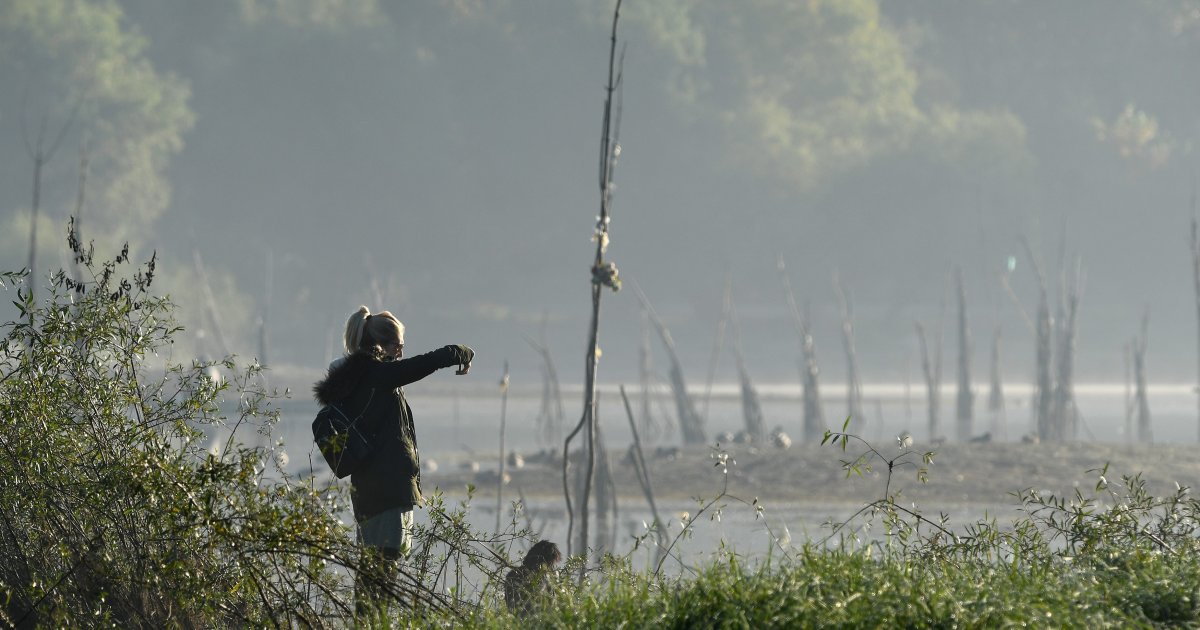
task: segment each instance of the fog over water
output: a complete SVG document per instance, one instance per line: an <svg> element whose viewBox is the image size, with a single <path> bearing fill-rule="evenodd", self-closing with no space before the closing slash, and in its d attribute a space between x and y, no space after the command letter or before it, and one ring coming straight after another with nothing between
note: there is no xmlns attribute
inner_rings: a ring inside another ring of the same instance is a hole
<svg viewBox="0 0 1200 630"><path fill-rule="evenodd" d="M1124 350L1149 312L1146 365L1159 438L1195 439L1189 385L1197 378L1197 315L1189 243L1190 198L1200 166L1200 7L1194 0L1021 2L763 1L735 7L715 0L628 2L619 33L624 49L619 161L608 254L627 283L641 286L672 333L690 388L704 391L729 279L748 371L767 396L768 424L795 422L799 412L769 392L798 386L799 346L776 265L782 255L801 306L809 315L831 419L847 374L832 276L836 269L852 302L858 362L869 400L888 392L881 434L923 426L921 411L894 402L906 380L916 401L923 397L915 322L942 334L943 386L951 397L958 350L953 269L961 268L965 282L980 423L993 333L1001 329L1000 372L1014 401L1035 377L1033 316L1039 294L1030 251L1046 273L1053 311L1065 269L1082 269L1075 368L1085 420L1098 441L1124 422L1123 398L1086 393L1084 382L1121 388L1127 376ZM77 204L80 155L90 157L82 223L102 255L128 239L138 260L159 252L160 288L175 297L185 327L171 358L265 355L274 384L293 387L299 400L338 348L343 321L360 304L393 311L406 325L409 354L456 342L473 346L478 358L469 378L435 375L429 386L493 391L507 358L515 387L540 388L540 360L525 339L544 340L568 389L583 381L593 227L599 208L597 162L612 3L595 1L478 2L97 0L75 3L5 0L0 9L0 267L27 265L35 144L63 137L41 176L38 278L64 263L62 233ZM600 380L610 386L637 383L643 319L629 288L602 296ZM736 382L729 328L714 375L718 384ZM1010 438L1029 431L1028 404L1008 407ZM650 341L655 382L662 384L669 365L657 338ZM448 418L444 396L419 405L417 418ZM481 403L463 416L463 426L486 425ZM512 416L526 417L538 398L516 398ZM573 392L566 401L568 422L581 405Z"/></svg>

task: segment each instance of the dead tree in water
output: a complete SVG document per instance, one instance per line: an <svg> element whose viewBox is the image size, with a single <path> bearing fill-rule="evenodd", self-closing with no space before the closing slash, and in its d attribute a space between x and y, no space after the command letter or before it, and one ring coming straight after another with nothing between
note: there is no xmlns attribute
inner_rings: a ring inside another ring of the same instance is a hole
<svg viewBox="0 0 1200 630"><path fill-rule="evenodd" d="M1195 179L1193 179L1190 201L1191 211L1191 250L1194 286L1194 292L1197 310L1198 326L1197 348L1198 352L1197 357L1200 362L1200 235L1198 235L1198 229L1196 211L1196 200L1197 196ZM1198 404L1200 404L1200 371L1198 371L1198 383L1195 391L1198 395ZM1198 415L1198 437L1200 437L1200 415Z"/></svg>
<svg viewBox="0 0 1200 630"><path fill-rule="evenodd" d="M266 253L265 286L261 309L257 324L258 340L258 361L263 366L269 366L269 344L273 285L274 264L272 250L268 249Z"/></svg>
<svg viewBox="0 0 1200 630"><path fill-rule="evenodd" d="M505 433L507 401L510 378L508 363L505 359L503 376L499 383L501 394L501 408L499 430L499 454L497 482L496 526L494 531L499 533L501 524L503 492L505 482L506 468Z"/></svg>
<svg viewBox="0 0 1200 630"><path fill-rule="evenodd" d="M855 345L852 308L843 287L836 269L833 273L833 284L840 311L843 348L846 355L847 367L847 415L857 421L865 424L866 420L863 409L862 385L858 370Z"/></svg>
<svg viewBox="0 0 1200 630"><path fill-rule="evenodd" d="M1039 301L1036 320L1036 380L1035 403L1037 436L1042 441L1058 442L1075 439L1082 420L1074 397L1073 372L1077 327L1078 307L1084 284L1084 276L1080 259L1076 257L1072 272L1068 274L1065 263L1065 246L1060 259L1060 288L1056 318L1051 318L1046 277L1026 238L1022 238L1021 242L1037 275L1039 290Z"/></svg>
<svg viewBox="0 0 1200 630"><path fill-rule="evenodd" d="M651 343L651 327L648 314L642 309L640 320L639 369L639 380L641 393L640 400L640 413L639 420L641 431L646 437L647 443L654 443L668 433L670 426L665 414L661 423L652 410L652 398L651 391L654 379Z"/></svg>
<svg viewBox="0 0 1200 630"><path fill-rule="evenodd" d="M915 327L922 359L922 370L926 381L928 414L928 438L931 442L941 439L940 430L940 389L941 381L942 343L941 326L938 327L934 356L931 360L924 326L920 322L916 322Z"/></svg>
<svg viewBox="0 0 1200 630"><path fill-rule="evenodd" d="M1038 261L1026 239L1022 237L1021 242L1028 256L1038 281L1039 295L1035 321L1035 344L1036 376L1034 400L1036 434L1040 441L1061 441L1062 435L1058 425L1052 417L1054 384L1053 363L1053 346L1052 337L1054 324L1050 314L1046 278Z"/></svg>
<svg viewBox="0 0 1200 630"><path fill-rule="evenodd" d="M758 445L766 444L767 432L759 398L746 369L742 343L740 327L736 314L736 309L730 304L730 316L734 332L734 351L741 389L741 396L744 422L746 435L751 443Z"/></svg>
<svg viewBox="0 0 1200 630"><path fill-rule="evenodd" d="M701 416L707 424L709 417L709 406L716 369L721 351L724 345L725 331L728 322L731 316L732 307L732 281L731 277L727 272L722 303L722 308L713 349L710 359L702 408Z"/></svg>
<svg viewBox="0 0 1200 630"><path fill-rule="evenodd" d="M1147 343L1149 313L1147 309L1142 318L1140 337L1135 337L1131 345L1135 385L1134 405L1136 409L1137 423L1137 440L1141 443L1153 443L1153 438L1150 409L1148 404L1146 372L1145 367L1145 354Z"/></svg>
<svg viewBox="0 0 1200 630"><path fill-rule="evenodd" d="M665 346L670 364L669 378L677 409L678 419L684 444L702 444L707 440L703 419L696 411L692 400L687 391L680 362L677 355L674 342L667 327L654 310L644 293L635 282L634 286L635 292L642 306Z"/></svg>
<svg viewBox="0 0 1200 630"><path fill-rule="evenodd" d="M970 366L971 356L971 342L966 309L966 296L961 267L956 267L955 273L958 313L958 355L956 417L956 427L957 439L961 442L969 441L972 437L973 427L973 411L974 397L971 387Z"/></svg>
<svg viewBox="0 0 1200 630"><path fill-rule="evenodd" d="M220 317L220 312L208 278L205 265L198 249L193 247L193 258L194 268L198 278L201 291L205 301L205 307L213 332L217 346L217 351L223 359L231 355L223 333Z"/></svg>
<svg viewBox="0 0 1200 630"><path fill-rule="evenodd" d="M1057 379L1054 392L1053 416L1059 427L1059 439L1069 441L1077 438L1081 420L1074 394L1073 383L1073 371L1076 339L1078 306L1084 278L1080 259L1077 256L1072 274L1068 276L1065 271L1061 274L1062 290L1060 299L1058 325Z"/></svg>
<svg viewBox="0 0 1200 630"><path fill-rule="evenodd" d="M610 211L614 187L613 176L620 147L617 142L620 114L619 104L614 110L614 98L621 80L616 60L617 26L619 18L621 0L617 0L614 11L610 43L610 50L601 139L599 184L601 201L600 214L593 235L596 245L591 275L592 312L587 350L585 358L584 408L580 422L564 441L562 480L568 517L568 556L572 553L572 538L574 527L574 514L568 481L570 442L584 428L588 428L589 444L594 446L596 393L595 387L598 358L598 336L601 296L604 289L620 290L620 281L615 263L603 260L609 241ZM581 513L580 550L586 553L588 520L587 512L595 450L590 448L587 480L580 503ZM583 575L581 566L580 580Z"/></svg>
<svg viewBox="0 0 1200 630"><path fill-rule="evenodd" d="M594 547L598 552L613 551L616 540L616 528L618 521L617 494L612 474L611 463L601 424L597 421L595 450L596 454L595 483L597 519L597 529L594 540Z"/></svg>
<svg viewBox="0 0 1200 630"><path fill-rule="evenodd" d="M988 407L991 423L991 430L996 439L1002 441L1007 440L1007 422L1000 365L1001 326L997 325L992 338L991 353L990 387L988 401Z"/></svg>
<svg viewBox="0 0 1200 630"><path fill-rule="evenodd" d="M777 267L785 291L795 328L801 343L801 364L803 408L803 439L805 443L812 444L820 443L825 429L825 424L820 399L818 378L819 374L815 352L815 345L807 317L803 315L798 307L782 255L777 260Z"/></svg>
<svg viewBox="0 0 1200 630"><path fill-rule="evenodd" d="M1134 400L1132 392L1132 351L1134 341L1126 342L1122 348L1124 368L1124 410L1125 414L1124 435L1126 440L1133 441L1134 439L1133 406Z"/></svg>
<svg viewBox="0 0 1200 630"><path fill-rule="evenodd" d="M543 325L542 341L538 342L526 336L527 343L538 353L542 360L542 396L540 409L535 419L536 432L540 444L556 444L560 437L564 415L560 386L555 366L551 355L545 342L545 334Z"/></svg>
<svg viewBox="0 0 1200 630"><path fill-rule="evenodd" d="M630 448L635 473L651 510L652 521L651 525L656 541L655 567L659 564L666 549L666 537L665 524L659 517L653 493L653 488L645 461L639 434L624 386L622 384L620 391L633 437L633 443Z"/></svg>

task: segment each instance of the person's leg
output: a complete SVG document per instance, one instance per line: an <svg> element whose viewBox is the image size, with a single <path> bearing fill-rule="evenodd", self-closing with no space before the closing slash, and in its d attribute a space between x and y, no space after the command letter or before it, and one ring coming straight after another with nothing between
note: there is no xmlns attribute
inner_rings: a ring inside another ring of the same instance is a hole
<svg viewBox="0 0 1200 630"><path fill-rule="evenodd" d="M399 568L399 560L410 552L412 543L413 514L411 509L392 509L384 512L359 524L358 536L361 547L360 566L355 578L355 612L360 616L377 606L395 598L397 594L394 590L394 580Z"/></svg>
<svg viewBox="0 0 1200 630"><path fill-rule="evenodd" d="M370 614L393 597L391 584L398 562L399 550L391 548L382 548L364 545L361 549L358 569L355 573L355 611L358 618Z"/></svg>

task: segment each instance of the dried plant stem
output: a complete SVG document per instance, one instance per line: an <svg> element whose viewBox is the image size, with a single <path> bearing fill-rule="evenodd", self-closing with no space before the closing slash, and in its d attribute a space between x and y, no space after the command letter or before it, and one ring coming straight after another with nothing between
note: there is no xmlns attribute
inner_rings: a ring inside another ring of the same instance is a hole
<svg viewBox="0 0 1200 630"><path fill-rule="evenodd" d="M570 441L584 426L588 427L589 443L589 463L594 456L595 387L598 358L598 333L601 299L604 284L599 281L597 275L604 267L603 255L608 244L608 230L613 187L612 177L616 159L620 152L615 136L619 125L619 113L614 121L614 95L620 82L616 60L617 28L622 0L617 0L614 11L610 41L610 49L601 141L600 172L601 206L595 234L596 245L591 286L592 292L592 312L585 366L584 410L580 422L564 442L562 478L568 517L568 556L574 552L572 544L575 516L571 502L567 471L569 463ZM589 464L580 507L580 538L583 542L580 551L586 553L588 518L587 505L591 483L592 464Z"/></svg>

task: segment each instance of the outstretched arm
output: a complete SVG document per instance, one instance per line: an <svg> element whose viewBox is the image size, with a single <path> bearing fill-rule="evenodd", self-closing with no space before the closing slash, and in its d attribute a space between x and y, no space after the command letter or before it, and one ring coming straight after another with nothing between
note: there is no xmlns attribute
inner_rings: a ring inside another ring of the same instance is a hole
<svg viewBox="0 0 1200 630"><path fill-rule="evenodd" d="M431 374L438 369L459 365L466 366L470 364L473 358L473 351L465 345L448 345L439 349L413 357L381 364L381 370L387 387L400 387L420 380Z"/></svg>

